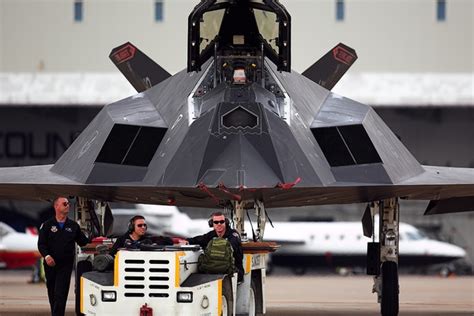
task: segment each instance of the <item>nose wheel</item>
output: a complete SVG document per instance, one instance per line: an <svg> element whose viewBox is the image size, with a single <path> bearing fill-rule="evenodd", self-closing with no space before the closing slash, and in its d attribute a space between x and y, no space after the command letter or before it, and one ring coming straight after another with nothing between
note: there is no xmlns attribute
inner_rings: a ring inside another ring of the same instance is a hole
<svg viewBox="0 0 474 316"><path fill-rule="evenodd" d="M399 290L398 269L399 247L399 205L397 197L390 199L371 203L370 207L366 212L371 212L364 215L363 222L365 222L364 233L372 231L373 242L369 243L367 257L367 274L374 275L374 281L373 292L377 293L382 316L397 316L399 312ZM375 225L371 225L374 221L377 213L379 221L379 232L377 237L375 233ZM372 221L366 220L371 215Z"/></svg>
<svg viewBox="0 0 474 316"><path fill-rule="evenodd" d="M398 315L399 309L399 294L398 271L398 267L397 262L387 261L382 264L381 274L382 282L382 294L380 306L381 306L381 314L384 316L394 316Z"/></svg>

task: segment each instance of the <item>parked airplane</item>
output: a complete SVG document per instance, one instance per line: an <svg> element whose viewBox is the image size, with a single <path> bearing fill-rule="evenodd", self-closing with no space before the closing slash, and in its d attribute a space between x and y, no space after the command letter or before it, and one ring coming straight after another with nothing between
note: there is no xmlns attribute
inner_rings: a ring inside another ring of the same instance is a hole
<svg viewBox="0 0 474 316"><path fill-rule="evenodd" d="M273 222L273 227L266 227L264 241L274 241L282 245L280 249L270 255L270 264L276 266L283 266L291 268L296 274L304 274L308 268L326 268L335 269L341 267L366 267L367 242L371 240L364 236L360 222ZM153 234L162 234L171 236L190 237L208 232L207 219L191 219L187 214L182 212L176 206L150 205L139 204L129 208L120 208L112 210L117 228L121 227L125 231L129 219L133 216L138 214L146 217L149 232ZM401 268L426 267L431 265L450 262L457 259L464 258L466 254L465 250L455 245L428 238L418 229L406 223L400 223L399 229L400 237L400 262ZM253 231L248 221L245 228L247 232ZM378 228L376 228L376 237L378 234Z"/></svg>
<svg viewBox="0 0 474 316"><path fill-rule="evenodd" d="M33 233L34 232L22 233L17 232L5 223L0 222L0 267L5 268L18 268L34 266L40 255L37 249L37 244L38 236Z"/></svg>
<svg viewBox="0 0 474 316"><path fill-rule="evenodd" d="M297 274L304 274L308 268L320 267L334 269L344 267L349 268L354 267L365 268L367 264L367 242L372 241L363 235L362 228L360 222L279 222L274 224L274 228L267 228L265 239L281 242L283 246L276 252L271 254L271 265L289 267ZM399 223L400 240L399 247L399 263L401 269L427 267L431 265L450 262L457 259L464 258L466 254L465 250L455 245L429 238L416 228L406 223ZM285 244L283 235L299 236L301 243Z"/></svg>

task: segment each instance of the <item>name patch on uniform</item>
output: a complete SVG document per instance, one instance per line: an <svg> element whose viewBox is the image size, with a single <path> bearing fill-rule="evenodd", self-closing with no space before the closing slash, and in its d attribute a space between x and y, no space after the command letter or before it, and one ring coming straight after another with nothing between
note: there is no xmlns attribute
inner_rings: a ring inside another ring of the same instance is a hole
<svg viewBox="0 0 474 316"><path fill-rule="evenodd" d="M57 232L58 230L56 226L52 226L51 228L51 232Z"/></svg>

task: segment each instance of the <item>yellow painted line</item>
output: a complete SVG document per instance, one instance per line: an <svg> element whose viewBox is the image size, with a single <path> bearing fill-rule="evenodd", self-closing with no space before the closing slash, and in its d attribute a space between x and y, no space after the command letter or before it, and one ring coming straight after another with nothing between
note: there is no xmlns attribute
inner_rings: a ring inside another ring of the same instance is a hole
<svg viewBox="0 0 474 316"><path fill-rule="evenodd" d="M249 273L251 270L251 255L247 254L246 257L246 263L245 274Z"/></svg>
<svg viewBox="0 0 474 316"><path fill-rule="evenodd" d="M219 279L218 282L218 304L217 309L218 307L217 314L218 315L222 315L222 279Z"/></svg>
<svg viewBox="0 0 474 316"><path fill-rule="evenodd" d="M83 313L84 313L84 304L83 299L84 287L83 282L84 284L84 277L81 276L80 281L80 312Z"/></svg>
<svg viewBox="0 0 474 316"><path fill-rule="evenodd" d="M117 287L118 287L119 283L119 253L121 252L117 252L115 256L114 263L114 286Z"/></svg>
<svg viewBox="0 0 474 316"><path fill-rule="evenodd" d="M178 252L176 252L175 257L175 286L177 289L180 285L180 257L185 255L186 254L182 251Z"/></svg>

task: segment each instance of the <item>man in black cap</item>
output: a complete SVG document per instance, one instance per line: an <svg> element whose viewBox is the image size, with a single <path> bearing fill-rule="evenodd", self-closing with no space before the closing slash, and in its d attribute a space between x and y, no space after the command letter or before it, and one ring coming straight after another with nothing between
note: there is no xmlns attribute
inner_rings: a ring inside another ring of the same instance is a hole
<svg viewBox="0 0 474 316"><path fill-rule="evenodd" d="M144 217L140 215L136 215L130 219L127 232L116 240L109 252L110 255L115 256L117 252L120 248L138 248L139 243L150 244L154 243L160 245L174 245L171 239L167 237L146 235L147 225Z"/></svg>
<svg viewBox="0 0 474 316"><path fill-rule="evenodd" d="M90 241L84 234L76 222L68 218L69 208L70 204L67 198L63 197L57 197L53 203L55 212L55 216L42 224L39 232L38 249L44 259L44 267L49 301L51 309L52 316L63 316L65 313L66 303L69 289L75 254L75 243L84 246Z"/></svg>

